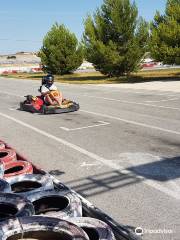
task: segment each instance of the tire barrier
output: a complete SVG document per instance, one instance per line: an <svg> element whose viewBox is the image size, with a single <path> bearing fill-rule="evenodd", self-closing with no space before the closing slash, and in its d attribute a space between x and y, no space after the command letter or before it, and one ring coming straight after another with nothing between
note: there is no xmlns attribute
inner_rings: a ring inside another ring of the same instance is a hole
<svg viewBox="0 0 180 240"><path fill-rule="evenodd" d="M10 193L11 192L11 188L10 184L6 181L2 179L0 179L0 193Z"/></svg>
<svg viewBox="0 0 180 240"><path fill-rule="evenodd" d="M27 198L31 201L34 206L36 216L37 215L43 215L65 219L69 218L70 217L81 217L82 215L82 207L81 200L75 194L70 191L47 190L46 190L40 192L36 192L27 196Z"/></svg>
<svg viewBox="0 0 180 240"><path fill-rule="evenodd" d="M19 161L11 162L10 162L5 165L4 172L4 177L5 179L10 177L15 176L27 174L32 174L33 172L33 168L32 164L26 161L25 161L17 160Z"/></svg>
<svg viewBox="0 0 180 240"><path fill-rule="evenodd" d="M0 142L4 143L5 148L0 150L0 177L2 181L0 179L0 240L7 240L32 239L47 240L51 239L82 240L80 239L89 240L141 240L133 231L122 225L116 222L106 214L67 186L45 171L35 166L28 160L2 141ZM74 230L68 229L69 225L74 226Z"/></svg>
<svg viewBox="0 0 180 240"><path fill-rule="evenodd" d="M47 175L37 174L28 174L24 175L10 177L5 180L10 184L12 192L18 194L26 196L30 194L32 194L38 191L50 190L54 189L54 185L52 179L46 174Z"/></svg>
<svg viewBox="0 0 180 240"><path fill-rule="evenodd" d="M0 150L4 150L5 149L5 145L1 140L0 142Z"/></svg>
<svg viewBox="0 0 180 240"><path fill-rule="evenodd" d="M0 150L0 162L1 162L5 165L9 163L17 160L16 154L15 150L11 149L4 149Z"/></svg>
<svg viewBox="0 0 180 240"><path fill-rule="evenodd" d="M0 164L0 178L4 178L4 165L1 161Z"/></svg>
<svg viewBox="0 0 180 240"><path fill-rule="evenodd" d="M30 216L34 214L34 208L31 202L27 199L23 197L16 194L10 193L0 193L0 221L1 221L7 218L14 217Z"/></svg>
<svg viewBox="0 0 180 240"><path fill-rule="evenodd" d="M113 233L109 226L105 223L99 220L94 218L84 217L81 217L77 218L71 218L67 220L73 223L79 227L81 227L87 234L89 238L89 240L115 240L114 234Z"/></svg>
<svg viewBox="0 0 180 240"><path fill-rule="evenodd" d="M56 240L60 239L69 240L89 240L89 239L86 233L80 228L72 223L66 221L61 219L47 217L37 216L31 216L33 217L14 218L4 222L0 223L0 240L7 240L32 239L39 239L48 240L52 239Z"/></svg>

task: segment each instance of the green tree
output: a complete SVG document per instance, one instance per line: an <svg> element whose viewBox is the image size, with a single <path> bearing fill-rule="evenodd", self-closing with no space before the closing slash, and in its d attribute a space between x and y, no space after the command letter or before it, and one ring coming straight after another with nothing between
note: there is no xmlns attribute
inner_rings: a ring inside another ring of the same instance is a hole
<svg viewBox="0 0 180 240"><path fill-rule="evenodd" d="M85 50L87 60L93 63L95 69L106 75L111 76L118 76L130 73L138 69L141 60L145 53L147 49L147 44L149 36L149 24L142 19L143 18L138 18L138 11L135 3L130 4L130 0L104 0L104 1L101 7L97 9L92 18L89 14L84 23L85 29L83 39Z"/></svg>
<svg viewBox="0 0 180 240"><path fill-rule="evenodd" d="M38 55L41 59L41 61L43 66L43 70L46 72L50 72L53 74L59 74L61 75L69 73L75 70L82 64L83 58L83 50L82 46L78 41L74 33L72 33L67 29L66 29L64 25L58 25L56 22L52 27L51 29L46 35L43 40L43 45Z"/></svg>
<svg viewBox="0 0 180 240"><path fill-rule="evenodd" d="M151 54L152 56L155 60L163 62L165 64L180 64L180 0L168 0L166 6L165 14L163 15L159 15L161 14L157 11L151 26L151 30L150 47Z"/></svg>

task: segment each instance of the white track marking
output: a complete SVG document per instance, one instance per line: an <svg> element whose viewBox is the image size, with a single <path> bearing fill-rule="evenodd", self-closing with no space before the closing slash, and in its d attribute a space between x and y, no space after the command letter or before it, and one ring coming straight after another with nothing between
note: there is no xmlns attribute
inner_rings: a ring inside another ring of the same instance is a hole
<svg viewBox="0 0 180 240"><path fill-rule="evenodd" d="M9 108L10 111L14 111L17 110L17 106L16 108Z"/></svg>
<svg viewBox="0 0 180 240"><path fill-rule="evenodd" d="M151 94L155 96L167 96L172 97L177 95L178 94L179 96L179 92L174 92L170 94L171 93L157 93L152 90L144 89L144 92L141 88L140 91L136 91L138 90L134 89L135 91L131 90L133 91L127 91L126 88L117 87L115 90L110 90L113 89L112 87L108 86L108 88L104 86L101 86L101 88L104 88L103 91L108 91L110 93L116 92L120 93L124 93L125 95L125 93L140 94ZM87 86L80 86L69 84L64 84L64 86L80 88L82 89L99 90L99 84L98 87L93 87L91 84ZM160 90L163 92L165 91ZM62 85L62 83L59 84ZM166 90L165 92L167 92Z"/></svg>
<svg viewBox="0 0 180 240"><path fill-rule="evenodd" d="M72 129L64 127L59 127L63 130L68 131L72 131L84 129L97 127L102 126L109 125L110 123L102 121L97 121L100 123L98 124L90 125L88 126L76 128L72 128Z"/></svg>
<svg viewBox="0 0 180 240"><path fill-rule="evenodd" d="M158 130L169 133L173 134L180 135L180 132L162 128L147 124L141 123L134 121L129 120L120 118L117 117L104 114L98 113L93 112L84 110L80 110L81 112L85 112L91 114L96 115L107 118L116 120L128 123L135 125L136 125L149 128ZM136 103L137 104L151 106L157 107L168 108L175 110L180 110L179 108L174 108L162 106L159 106L150 104ZM109 98L105 98L99 97L87 96L90 97L97 98L106 99L114 101L118 101L122 102L121 100L113 99ZM133 103L135 102L123 101L123 102L127 102L132 104ZM14 96L18 96L20 95L16 95Z"/></svg>
<svg viewBox="0 0 180 240"><path fill-rule="evenodd" d="M139 105L154 107L159 108L169 109L176 110L180 111L180 108L172 107L157 105L145 103L141 103L132 101L129 101L117 99L112 98L100 97L89 95L84 94L84 96L91 98L101 99L106 100L118 102L130 104Z"/></svg>
<svg viewBox="0 0 180 240"><path fill-rule="evenodd" d="M117 170L121 172L121 174L126 174L130 175L135 178L141 180L146 184L168 195L178 200L180 200L180 193L171 190L155 182L156 181L146 179L141 176L138 176L131 172L131 171L124 169L124 167L123 167L118 164L114 163L114 162L97 155L97 154L90 152L85 149L78 146L53 135L37 128L33 126L15 118L8 115L0 112L0 116L10 120L22 126L32 130L39 134L40 134L48 138L58 142L65 145L66 146L87 156L97 161L102 163L106 166L110 167L112 169Z"/></svg>
<svg viewBox="0 0 180 240"><path fill-rule="evenodd" d="M106 89L107 91L111 93L117 93L115 92L120 93L127 94L125 93L138 94L144 94L144 95L148 94L148 95L150 94L154 96L162 96L173 97L179 95L179 93L169 94L168 92L167 94L163 93L158 93L152 92L149 90L145 89L145 91L128 91L124 90L126 91L122 90L124 91L115 90L109 91L109 89Z"/></svg>
<svg viewBox="0 0 180 240"><path fill-rule="evenodd" d="M172 101L179 100L179 98L173 98L171 99L166 99L153 101L144 101L147 102L151 103L156 102L161 102Z"/></svg>
<svg viewBox="0 0 180 240"><path fill-rule="evenodd" d="M108 93L112 93L116 92L126 94L126 93L137 94L145 94L143 95L150 94L156 96L162 96L173 97L179 95L179 92L174 92L170 93L166 91L165 90L166 94L165 92L164 94L164 91L160 91L163 92L163 93L157 93L152 90L144 89L144 91L140 89L140 91L136 91L138 90L134 89L135 91L131 90L133 91L127 91L126 88L117 87L115 90L112 90L113 88L109 86L107 87L109 88L102 86L101 87L101 91L103 87L103 91L107 91ZM99 86L97 87L93 87L92 85L84 86L78 86L69 84L64 84L69 87L83 88L81 89L99 90ZM61 83L60 85L62 85Z"/></svg>
<svg viewBox="0 0 180 240"><path fill-rule="evenodd" d="M104 114L93 112L84 110L80 110L78 111L84 112L86 113L95 115L100 116L102 117L116 120L127 123L134 125L135 125L147 128L158 130L163 132L168 133L179 135L180 135L180 131L175 131L168 129L163 128L152 125L147 124L135 121L125 119L117 117Z"/></svg>
<svg viewBox="0 0 180 240"><path fill-rule="evenodd" d="M90 167L99 165L102 164L98 162L92 163L88 163L84 162L79 166L84 167Z"/></svg>
<svg viewBox="0 0 180 240"><path fill-rule="evenodd" d="M101 99L113 101L125 103L130 104L142 105L147 106L161 108L167 109L176 110L180 111L180 108L179 108L164 106L159 105L159 106L157 105L145 103L134 102L130 101L123 100L110 98L100 97L84 94L81 96L85 96L91 98ZM6 92L3 91L3 92L0 91L0 93L4 93L8 95L10 95L18 97L24 98L24 96L19 95Z"/></svg>

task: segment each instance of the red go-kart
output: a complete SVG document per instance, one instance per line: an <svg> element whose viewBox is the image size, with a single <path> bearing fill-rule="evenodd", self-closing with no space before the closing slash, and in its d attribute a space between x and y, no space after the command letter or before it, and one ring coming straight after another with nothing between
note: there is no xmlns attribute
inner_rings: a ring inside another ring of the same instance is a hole
<svg viewBox="0 0 180 240"><path fill-rule="evenodd" d="M79 108L79 104L73 101L65 99L64 98L61 106L53 105L46 105L44 101L42 96L36 96L28 95L24 97L26 97L26 100L22 102L20 102L20 110L25 111L31 112L32 113L51 114L56 114L72 112L77 111Z"/></svg>

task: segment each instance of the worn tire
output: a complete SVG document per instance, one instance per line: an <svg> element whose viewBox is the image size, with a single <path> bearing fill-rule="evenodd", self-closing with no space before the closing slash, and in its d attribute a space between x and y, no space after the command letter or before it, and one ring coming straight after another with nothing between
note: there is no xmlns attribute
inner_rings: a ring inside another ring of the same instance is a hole
<svg viewBox="0 0 180 240"><path fill-rule="evenodd" d="M2 179L0 179L0 193L11 193L11 188L10 184L6 181Z"/></svg>
<svg viewBox="0 0 180 240"><path fill-rule="evenodd" d="M4 165L1 161L0 163L0 178L3 179L4 177Z"/></svg>
<svg viewBox="0 0 180 240"><path fill-rule="evenodd" d="M4 149L0 150L0 162L1 162L5 165L9 163L17 160L16 154L15 150L11 149Z"/></svg>
<svg viewBox="0 0 180 240"><path fill-rule="evenodd" d="M39 191L49 190L54 189L53 181L52 180L48 175L36 174L27 174L25 175L15 176L7 178L6 181L10 184L12 192L18 194L26 196L30 194L32 194Z"/></svg>
<svg viewBox="0 0 180 240"><path fill-rule="evenodd" d="M110 227L104 222L94 218L84 217L81 217L77 218L71 218L67 220L69 221L77 225L77 226L82 228L87 234L89 238L89 240L115 240L115 239L114 235Z"/></svg>
<svg viewBox="0 0 180 240"><path fill-rule="evenodd" d="M34 214L34 208L32 204L29 200L24 197L20 196L16 194L10 193L0 193L0 221L10 217L20 217L29 216Z"/></svg>
<svg viewBox="0 0 180 240"><path fill-rule="evenodd" d="M53 218L38 216L31 216L33 217L13 218L8 220L1 223L0 224L0 239L3 240L13 240L24 239L28 238L48 240L52 239L81 240L89 240L89 239L86 233L80 228L72 223L66 221L61 219Z"/></svg>
<svg viewBox="0 0 180 240"><path fill-rule="evenodd" d="M23 161L20 160L13 162L10 162L5 165L4 172L4 178L6 179L10 177L21 175L28 174L32 174L33 172L33 167L31 163L27 161Z"/></svg>
<svg viewBox="0 0 180 240"><path fill-rule="evenodd" d="M28 195L27 198L31 201L34 206L35 210L35 214L38 215L42 214L47 216L60 218L65 219L71 217L81 217L82 215L82 207L81 200L75 194L70 191L49 190L45 190L45 191L38 192Z"/></svg>

